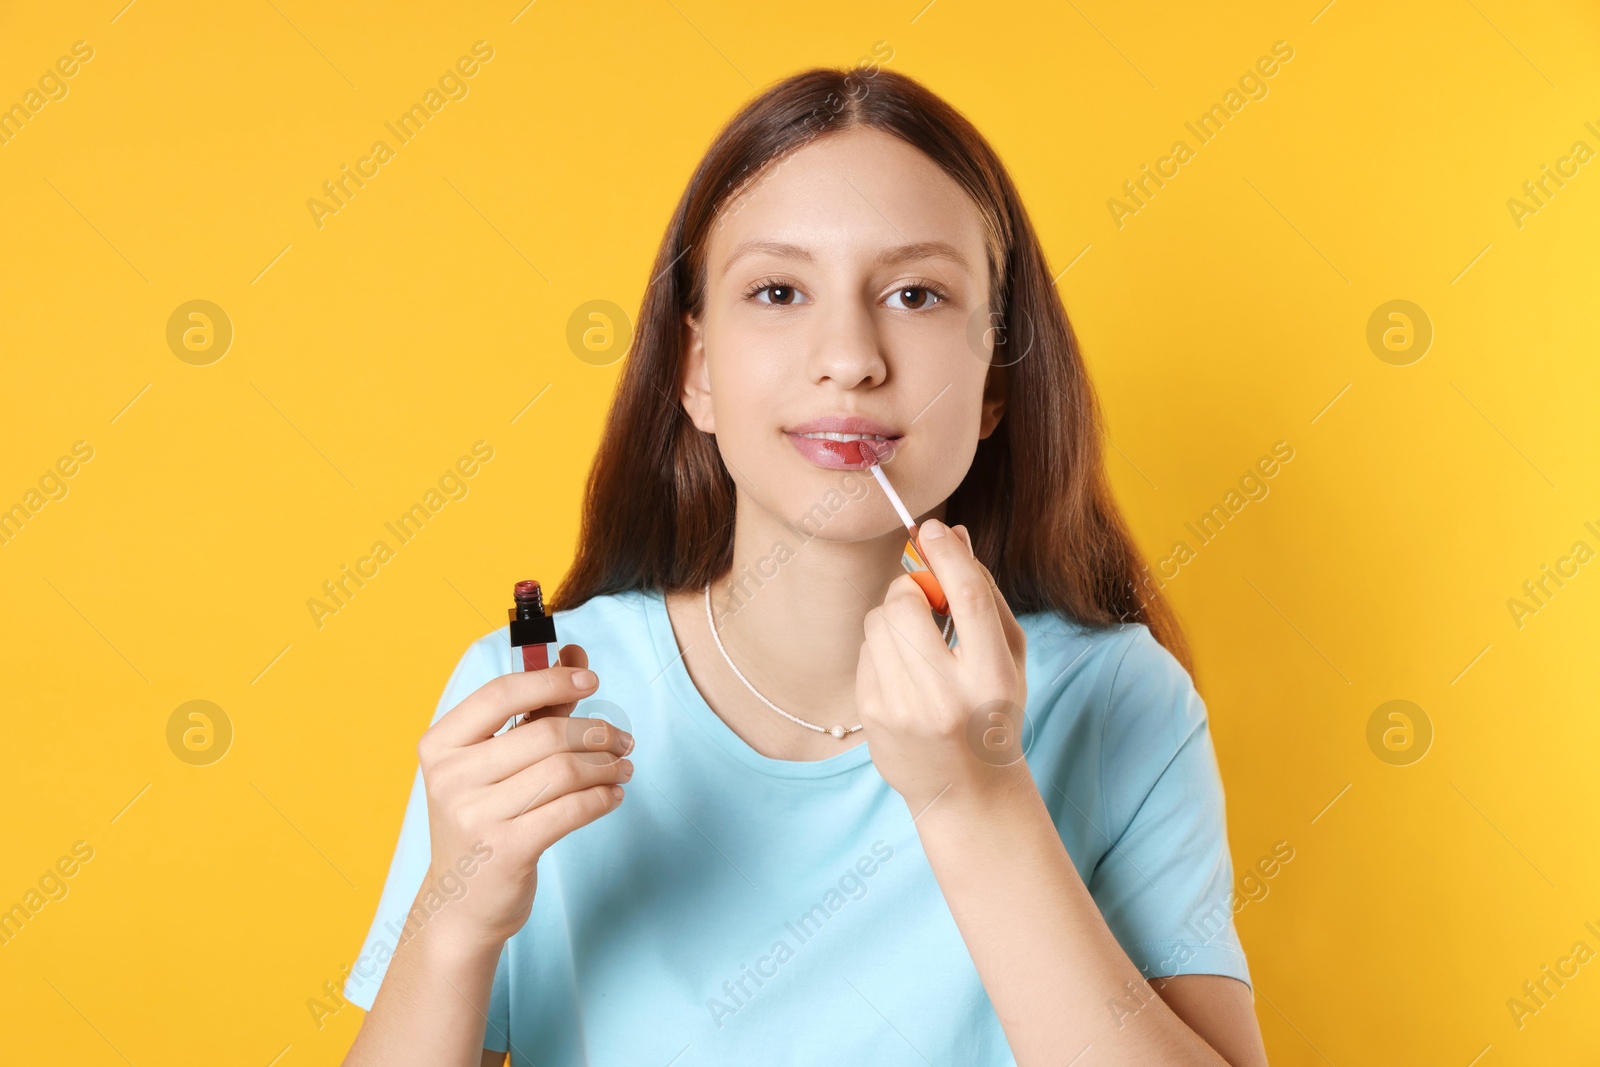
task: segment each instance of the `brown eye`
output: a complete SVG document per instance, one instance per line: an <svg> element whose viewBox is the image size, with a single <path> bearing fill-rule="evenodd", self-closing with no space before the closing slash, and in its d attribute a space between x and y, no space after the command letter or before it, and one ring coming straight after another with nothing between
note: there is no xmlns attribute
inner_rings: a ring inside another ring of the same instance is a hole
<svg viewBox="0 0 1600 1067"><path fill-rule="evenodd" d="M764 303L774 306L791 307L805 301L798 299L800 295L795 287L771 281L750 291L750 297L760 303Z"/></svg>
<svg viewBox="0 0 1600 1067"><path fill-rule="evenodd" d="M919 310L931 306L943 298L928 287L911 286L897 290L890 299L902 299L902 304L898 306L907 310Z"/></svg>

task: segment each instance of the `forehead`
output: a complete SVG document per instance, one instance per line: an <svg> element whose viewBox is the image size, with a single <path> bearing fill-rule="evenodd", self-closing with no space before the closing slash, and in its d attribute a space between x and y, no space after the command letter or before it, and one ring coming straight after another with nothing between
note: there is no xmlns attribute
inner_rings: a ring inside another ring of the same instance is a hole
<svg viewBox="0 0 1600 1067"><path fill-rule="evenodd" d="M986 275L984 228L980 211L963 189L919 149L880 131L859 128L821 137L773 162L724 204L708 245L708 265L713 278L725 273L731 255L769 243L788 243L809 249L820 259L846 259L869 266L884 249L906 245L944 243L958 251L975 277ZM735 267L754 262L757 256L741 255ZM945 258L944 265L959 269L955 262Z"/></svg>

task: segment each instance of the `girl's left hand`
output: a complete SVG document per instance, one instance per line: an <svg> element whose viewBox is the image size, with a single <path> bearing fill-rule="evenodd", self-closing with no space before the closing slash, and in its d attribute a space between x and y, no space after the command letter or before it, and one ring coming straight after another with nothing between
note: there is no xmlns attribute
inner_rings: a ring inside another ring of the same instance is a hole
<svg viewBox="0 0 1600 1067"><path fill-rule="evenodd" d="M952 649L946 646L927 597L908 573L892 580L884 603L868 612L856 678L857 712L864 726L872 759L882 777L905 798L914 819L936 800L988 803L1009 796L1015 789L1036 789L1022 753L1027 689L1025 675L1026 637L986 567L972 553L966 531L929 519L919 527L920 548L947 597L960 642Z"/></svg>

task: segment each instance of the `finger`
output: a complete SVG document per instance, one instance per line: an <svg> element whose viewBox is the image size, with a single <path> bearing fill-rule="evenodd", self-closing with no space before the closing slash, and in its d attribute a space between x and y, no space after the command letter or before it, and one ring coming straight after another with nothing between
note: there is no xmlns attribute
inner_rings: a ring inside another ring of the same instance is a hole
<svg viewBox="0 0 1600 1067"><path fill-rule="evenodd" d="M574 643L562 646L558 652L557 665L578 669L587 668L589 663L586 651L581 645ZM549 716L570 716L578 701L574 700L528 712L520 725L537 718Z"/></svg>
<svg viewBox="0 0 1600 1067"><path fill-rule="evenodd" d="M626 732L604 719L568 716L546 716L515 730L508 731L474 746L472 755L481 761L476 773L484 783L497 783L513 777L527 768L562 753L575 753L581 761L596 765L608 765L631 750Z"/></svg>
<svg viewBox="0 0 1600 1067"><path fill-rule="evenodd" d="M575 701L594 693L598 685L581 686L574 683L573 676L580 668L553 666L542 670L513 672L492 679L470 694L438 720L424 736L424 741L446 748L463 747L489 738L505 725L508 719L520 713Z"/></svg>
<svg viewBox="0 0 1600 1067"><path fill-rule="evenodd" d="M995 599L1002 624L1006 631L1014 652L1021 653L1025 645L1025 631L1015 617L998 585L997 581L982 561L978 559L978 565L988 580ZM975 553L970 531L963 523L952 528L960 535L970 551Z"/></svg>
<svg viewBox="0 0 1600 1067"><path fill-rule="evenodd" d="M966 544L957 536L950 536L948 527L933 518L921 524L919 532L925 557L945 592L959 637L958 649L966 649L962 662L973 662L984 676L978 680L1002 684L1012 668L1008 662L1003 674L998 657L1010 648L988 577Z"/></svg>
<svg viewBox="0 0 1600 1067"><path fill-rule="evenodd" d="M613 792L622 793L624 788L613 784L599 784L562 795L511 820L516 847L539 855L566 835L616 809L622 802L622 797Z"/></svg>
<svg viewBox="0 0 1600 1067"><path fill-rule="evenodd" d="M1008 644L1015 656L1020 657L1025 654L1026 644L1026 632L1016 618L992 574L979 560L978 566L988 581Z"/></svg>
<svg viewBox="0 0 1600 1067"><path fill-rule="evenodd" d="M866 643L881 696L880 710L894 719L897 708L914 712L918 702L918 688L908 672L903 658L899 650L890 624L879 609L868 613L864 623Z"/></svg>
<svg viewBox="0 0 1600 1067"><path fill-rule="evenodd" d="M537 807L552 803L562 796L600 784L621 784L632 776L633 762L620 758L614 758L605 763L594 763L570 752L555 754L490 787L487 804L496 819L513 819Z"/></svg>
<svg viewBox="0 0 1600 1067"><path fill-rule="evenodd" d="M896 646L913 678L932 670L941 679L950 679L956 662L929 610L929 605L925 595L909 575L903 574L892 581L881 609L896 639Z"/></svg>

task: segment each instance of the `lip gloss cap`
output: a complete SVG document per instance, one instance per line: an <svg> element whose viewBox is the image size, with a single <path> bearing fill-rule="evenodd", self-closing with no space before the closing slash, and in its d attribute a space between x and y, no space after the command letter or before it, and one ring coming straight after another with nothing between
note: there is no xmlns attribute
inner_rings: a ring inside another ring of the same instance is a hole
<svg viewBox="0 0 1600 1067"><path fill-rule="evenodd" d="M553 617L545 614L541 586L537 580L524 580L516 583L513 590L514 606L508 608L510 643L514 646L556 642L556 637Z"/></svg>

